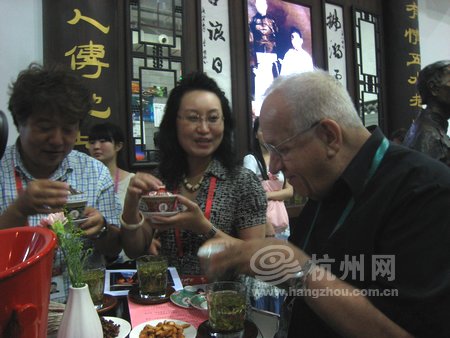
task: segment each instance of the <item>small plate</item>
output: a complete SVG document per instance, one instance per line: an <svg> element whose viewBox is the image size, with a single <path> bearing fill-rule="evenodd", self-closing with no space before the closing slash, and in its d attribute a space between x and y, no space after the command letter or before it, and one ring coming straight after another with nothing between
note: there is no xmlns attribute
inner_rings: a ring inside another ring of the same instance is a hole
<svg viewBox="0 0 450 338"><path fill-rule="evenodd" d="M203 311L207 311L208 309L207 302L205 294L197 294L189 298L189 301L192 306L197 309Z"/></svg>
<svg viewBox="0 0 450 338"><path fill-rule="evenodd" d="M156 319L158 320L153 320L142 323L134 327L132 331L130 332L129 337L130 338L139 338L140 332L144 329L145 325L149 325L156 326L158 323L166 321L172 321L179 325L187 324L191 325L190 326L184 329L183 333L185 338L195 338L197 333L197 331L195 327L191 324L180 320L168 319Z"/></svg>
<svg viewBox="0 0 450 338"><path fill-rule="evenodd" d="M191 305L190 298L195 296L199 293L204 293L205 287L205 285L194 285L192 286L186 286L181 290L177 291L172 294L171 293L170 300L176 305L185 308L189 308Z"/></svg>
<svg viewBox="0 0 450 338"><path fill-rule="evenodd" d="M177 214L186 210L187 210L187 207L183 205L178 205L178 206L177 210L173 211L163 212L156 212L142 211L141 209L142 214L146 217L159 216L165 217L169 217Z"/></svg>
<svg viewBox="0 0 450 338"><path fill-rule="evenodd" d="M171 294L175 291L172 286L168 285L167 287L165 296L161 297L142 297L139 291L139 286L133 286L130 290L128 294L129 299L133 302L139 304L146 305L150 305L164 303L168 301L169 301L170 297Z"/></svg>
<svg viewBox="0 0 450 338"><path fill-rule="evenodd" d="M80 218L72 221L74 225L79 225L85 222L88 218L86 217L84 218Z"/></svg>
<svg viewBox="0 0 450 338"><path fill-rule="evenodd" d="M183 308L187 308L191 307L190 298L195 295L195 292L190 292L184 289L182 289L171 294L170 299L174 304Z"/></svg>
<svg viewBox="0 0 450 338"><path fill-rule="evenodd" d="M129 334L131 330L131 326L129 322L121 318L115 317L111 317L106 316L102 317L106 320L110 320L111 321L115 324L120 326L119 329L119 333L117 337L115 338L125 338Z"/></svg>
<svg viewBox="0 0 450 338"><path fill-rule="evenodd" d="M201 293L205 293L206 288L206 284L196 284L194 285L186 285L184 288L184 290L197 294Z"/></svg>
<svg viewBox="0 0 450 338"><path fill-rule="evenodd" d="M175 215L181 211L179 210L175 210L177 211L165 212L148 212L142 211L142 214L147 217L158 216L169 217Z"/></svg>

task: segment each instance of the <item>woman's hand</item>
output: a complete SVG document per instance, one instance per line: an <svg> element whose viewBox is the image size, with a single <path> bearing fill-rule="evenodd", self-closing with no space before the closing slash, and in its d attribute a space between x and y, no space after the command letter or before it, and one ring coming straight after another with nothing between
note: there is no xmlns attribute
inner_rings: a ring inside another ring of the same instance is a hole
<svg viewBox="0 0 450 338"><path fill-rule="evenodd" d="M178 203L183 205L185 209L175 215L169 217L161 216L151 216L151 224L152 228L162 231L173 228L188 230L198 234L206 233L211 227L211 225L204 215L198 204L181 195L177 195Z"/></svg>
<svg viewBox="0 0 450 338"><path fill-rule="evenodd" d="M127 191L124 203L124 207L122 217L125 222L131 224L139 223L139 219L140 220L138 207L139 205L139 200L142 195L151 191L158 190L159 187L164 185L159 179L152 175L142 172L138 172L130 181Z"/></svg>

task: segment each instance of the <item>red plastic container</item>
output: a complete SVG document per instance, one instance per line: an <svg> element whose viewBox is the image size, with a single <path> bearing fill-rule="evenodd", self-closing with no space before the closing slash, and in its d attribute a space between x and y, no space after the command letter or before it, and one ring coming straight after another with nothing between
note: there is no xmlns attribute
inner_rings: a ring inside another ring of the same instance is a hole
<svg viewBox="0 0 450 338"><path fill-rule="evenodd" d="M18 227L0 231L0 337L31 337L36 338L47 337L47 331L48 309L53 259L56 242L56 236L51 230L39 227Z"/></svg>

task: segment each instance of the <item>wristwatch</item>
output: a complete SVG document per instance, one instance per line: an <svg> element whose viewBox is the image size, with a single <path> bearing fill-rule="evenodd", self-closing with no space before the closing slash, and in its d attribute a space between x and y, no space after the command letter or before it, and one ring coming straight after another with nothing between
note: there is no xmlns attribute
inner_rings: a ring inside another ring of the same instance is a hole
<svg viewBox="0 0 450 338"><path fill-rule="evenodd" d="M212 226L207 233L203 234L201 234L201 235L204 240L208 240L212 238L216 235L217 231L217 229L213 226Z"/></svg>
<svg viewBox="0 0 450 338"><path fill-rule="evenodd" d="M305 284L306 280L314 268L315 264L313 260L309 259L305 263L301 269L290 277L290 278L285 281L277 286L286 290L301 290L305 289L306 285Z"/></svg>
<svg viewBox="0 0 450 338"><path fill-rule="evenodd" d="M103 220L103 225L101 229L97 234L92 237L92 239L97 240L101 238L106 235L108 230L107 223L106 219L104 217Z"/></svg>
<svg viewBox="0 0 450 338"><path fill-rule="evenodd" d="M306 287L306 280L311 273L315 266L315 264L313 260L312 259L308 259L301 269L294 277L289 280L289 284L290 288L298 290L307 288Z"/></svg>

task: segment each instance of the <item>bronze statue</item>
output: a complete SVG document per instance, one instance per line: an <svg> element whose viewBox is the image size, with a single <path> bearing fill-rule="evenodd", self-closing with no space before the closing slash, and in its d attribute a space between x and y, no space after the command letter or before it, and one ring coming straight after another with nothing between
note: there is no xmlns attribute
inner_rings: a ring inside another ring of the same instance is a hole
<svg viewBox="0 0 450 338"><path fill-rule="evenodd" d="M450 60L445 60L436 62L427 66L420 71L418 81L418 90L422 100L422 104L426 104L426 108L422 109L421 111L410 127L405 137L403 144L408 147L427 154L432 157L447 164L450 168L450 139L447 134L448 124L448 120L450 117Z"/></svg>

